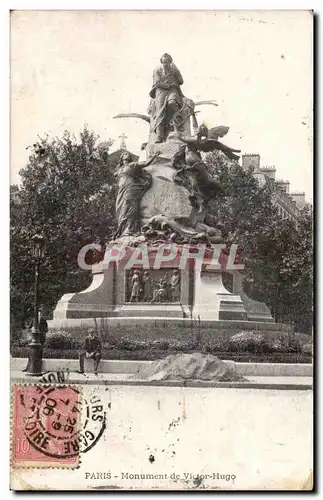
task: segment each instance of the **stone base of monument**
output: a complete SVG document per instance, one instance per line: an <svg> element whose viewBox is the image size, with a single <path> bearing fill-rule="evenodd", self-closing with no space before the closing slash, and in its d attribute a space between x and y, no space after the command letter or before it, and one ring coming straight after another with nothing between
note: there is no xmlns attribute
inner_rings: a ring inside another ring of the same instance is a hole
<svg viewBox="0 0 323 500"><path fill-rule="evenodd" d="M162 262L159 269L154 269L153 263L159 248L150 248L149 253L149 270L144 270L138 265L127 267L127 260L111 262L106 266L102 263L93 269L93 279L91 285L82 292L65 294L58 303L53 316L53 320L49 321L49 329L58 328L93 327L96 321L105 318L108 324L122 326L128 329L148 322L152 329L157 328L166 320L165 326L170 325L186 328L190 327L192 321L199 322L199 328L215 328L226 329L229 324L239 331L244 328L259 330L264 329L287 330L280 325L276 325L265 305L254 301L245 295L241 287L242 277L235 280L234 293L229 292L223 285L221 269L208 271L204 267L198 268L189 264L181 270L177 259ZM140 287L136 286L136 272L140 279ZM136 249L129 249L131 256ZM147 281L143 285L144 277ZM259 306L257 311L255 304Z"/></svg>
<svg viewBox="0 0 323 500"><path fill-rule="evenodd" d="M221 272L209 272L201 271L199 272L195 272L194 289L194 302L193 315L203 320L211 319L226 320L248 320L246 310L240 296L238 294L230 293L223 285Z"/></svg>

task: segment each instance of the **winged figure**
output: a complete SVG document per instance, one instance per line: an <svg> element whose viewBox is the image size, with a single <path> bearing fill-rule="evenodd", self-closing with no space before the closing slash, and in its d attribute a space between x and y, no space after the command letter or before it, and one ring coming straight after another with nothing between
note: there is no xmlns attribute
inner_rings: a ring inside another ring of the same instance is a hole
<svg viewBox="0 0 323 500"><path fill-rule="evenodd" d="M222 150L230 159L237 159L240 157L235 154L241 151L233 149L221 143L218 138L226 135L229 129L227 126L220 126L209 129L205 125L201 125L198 130L195 136L185 136L175 127L176 134L180 140L184 143L180 149L173 157L172 165L176 172L174 176L174 182L182 185L188 189L190 193L190 200L192 205L197 208L198 213L202 214L205 210L209 200L214 197L223 194L222 186L214 179L210 178L205 164L202 159L200 151L207 152L215 150Z"/></svg>
<svg viewBox="0 0 323 500"><path fill-rule="evenodd" d="M218 150L222 151L227 157L233 160L238 160L239 156L234 153L240 153L240 150L234 149L227 146L219 141L218 138L226 135L230 128L226 126L220 126L209 129L203 123L199 128L195 136L185 136L177 130L177 137L183 142L187 144L187 155L189 156L195 157L195 161L200 161L200 155L195 154L200 151L207 152Z"/></svg>

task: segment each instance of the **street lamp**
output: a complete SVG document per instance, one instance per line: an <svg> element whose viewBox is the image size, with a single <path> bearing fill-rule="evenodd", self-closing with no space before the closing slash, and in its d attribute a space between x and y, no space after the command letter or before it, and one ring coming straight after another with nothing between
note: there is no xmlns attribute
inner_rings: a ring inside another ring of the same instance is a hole
<svg viewBox="0 0 323 500"><path fill-rule="evenodd" d="M29 358L26 370L28 375L38 376L42 374L42 345L40 341L39 322L39 271L41 259L43 258L45 251L45 241L42 235L37 234L32 237L32 254L35 260L35 272L34 295L34 318L32 332L32 339L29 345Z"/></svg>

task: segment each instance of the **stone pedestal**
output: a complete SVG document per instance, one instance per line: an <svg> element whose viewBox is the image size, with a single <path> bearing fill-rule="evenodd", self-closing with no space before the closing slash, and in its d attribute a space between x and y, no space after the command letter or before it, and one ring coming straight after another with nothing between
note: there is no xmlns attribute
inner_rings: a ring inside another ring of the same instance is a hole
<svg viewBox="0 0 323 500"><path fill-rule="evenodd" d="M222 280L222 273L219 271L215 272L195 271L194 294L194 301L193 316L198 317L202 320L214 319L221 320L246 320L247 316L245 308L241 298L238 294L230 293L224 286Z"/></svg>
<svg viewBox="0 0 323 500"><path fill-rule="evenodd" d="M158 318L165 317L184 318L189 316L189 306L191 301L190 290L191 282L189 268L179 269L177 260L162 262L160 269L154 269L154 262L158 249L153 247L149 251L148 259L151 265L149 269L143 269L141 265L135 265L128 269L127 264L135 249L128 247L125 258L119 262L111 262L107 265L103 263L94 267L93 274L93 280L90 286L82 292L71 294L64 294L58 303L53 316L51 327L61 325L66 319L112 317L154 317ZM170 300L166 298L162 300L154 300L153 294L146 300L142 296L139 301L131 299L131 278L135 270L141 274L147 270L150 277L155 283L164 280L169 283L175 270L179 270L180 284L180 291L177 300Z"/></svg>
<svg viewBox="0 0 323 500"><path fill-rule="evenodd" d="M144 271L141 265L136 264L130 268L127 263L136 250L128 246L125 258L119 262L97 265L93 271L93 281L89 288L81 292L72 294L65 294L58 303L50 327L57 327L66 323L66 319L102 318L106 317L167 318L199 318L203 321L210 320L244 320L248 319L245 306L241 297L238 293L231 293L223 286L221 269L217 270L207 271L204 266L195 267L193 260L188 260L184 268L180 260L181 249L180 245L175 259L161 262L160 269L156 269L155 261L158 248L150 247L148 260L149 264L148 274L151 280L151 295L145 298L143 293L138 299L131 297L132 276L137 269L140 277ZM153 297L153 283L169 282L177 269L180 280L179 294L172 298L170 293L159 300Z"/></svg>
<svg viewBox="0 0 323 500"><path fill-rule="evenodd" d="M64 323L66 319L75 319L113 316L115 306L114 301L115 293L113 271L111 268L105 272L99 271L94 271L93 276L93 280L90 286L84 291L77 293L65 293L59 301L53 314L53 324L59 325Z"/></svg>

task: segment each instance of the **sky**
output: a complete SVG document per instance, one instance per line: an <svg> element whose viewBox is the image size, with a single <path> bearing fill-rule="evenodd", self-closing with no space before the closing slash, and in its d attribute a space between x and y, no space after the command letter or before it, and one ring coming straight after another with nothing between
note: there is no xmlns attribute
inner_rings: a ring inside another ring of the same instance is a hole
<svg viewBox="0 0 323 500"><path fill-rule="evenodd" d="M148 124L140 120L128 119L112 119L115 114L128 112L147 113L153 71L164 51L171 54L184 79L182 89L185 95L194 100L214 99L219 107L200 106L198 120L210 126L227 125L230 129L223 142L246 153L260 153L261 165L276 165L276 177L291 181L291 191L305 191L307 201L312 201L313 193L312 95L313 79L312 14L307 11L58 11L13 11L11 18L11 183L19 183L19 171L28 161L28 146L44 135L61 136L66 129L78 135L85 123L100 136L101 140L114 139L112 150L119 149L121 133L127 134L127 148L139 155L140 145L148 139Z"/></svg>

